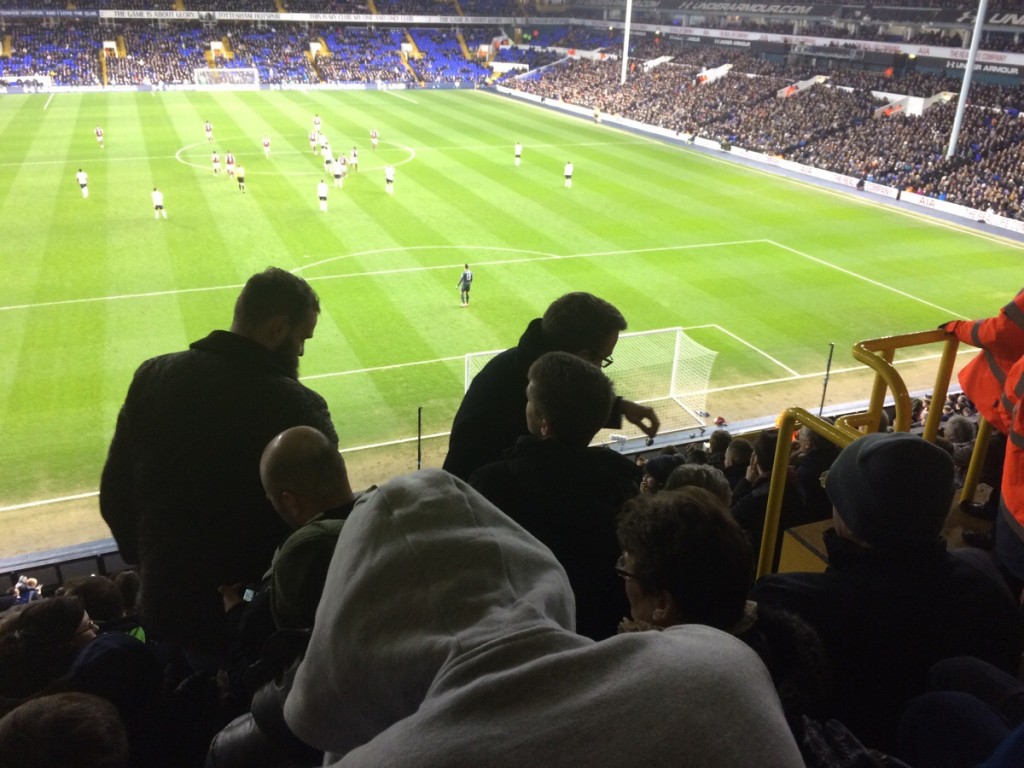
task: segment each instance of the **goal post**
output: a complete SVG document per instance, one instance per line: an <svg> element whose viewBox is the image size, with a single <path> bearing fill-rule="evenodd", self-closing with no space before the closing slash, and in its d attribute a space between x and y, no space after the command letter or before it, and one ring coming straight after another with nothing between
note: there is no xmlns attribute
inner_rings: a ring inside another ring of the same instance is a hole
<svg viewBox="0 0 1024 768"><path fill-rule="evenodd" d="M666 432L706 426L708 384L717 352L702 346L691 338L679 327L664 329L624 333L620 335L613 354L614 364L604 371L613 382L617 394L655 408L662 423L661 431ZM500 352L492 351L465 354L465 389L488 362ZM615 433L637 438L642 434L638 428L626 422ZM608 442L604 435L599 434L598 442Z"/></svg>
<svg viewBox="0 0 1024 768"><path fill-rule="evenodd" d="M217 68L197 68L193 70L193 79L197 88L213 90L258 90L260 86L259 72L257 68L245 67L219 67Z"/></svg>

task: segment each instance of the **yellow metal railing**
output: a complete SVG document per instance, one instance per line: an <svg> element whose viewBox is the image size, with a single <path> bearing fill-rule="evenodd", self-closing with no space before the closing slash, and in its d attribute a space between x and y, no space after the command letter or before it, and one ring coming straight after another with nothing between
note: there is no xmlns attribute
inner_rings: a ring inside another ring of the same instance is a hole
<svg viewBox="0 0 1024 768"><path fill-rule="evenodd" d="M923 438L934 442L939 430L942 414L941 404L945 402L959 344L957 337L940 329L862 341L853 346L853 357L876 372L867 412L839 418L833 425L801 408L790 408L782 413L779 423L780 434L773 466L757 572L758 578L771 572L779 531L783 491L792 450L791 435L797 427L806 426L842 448L863 434L878 430L887 391L891 391L895 405L894 431L909 431L912 421L912 403L906 383L893 364L897 350L938 343L944 344L933 387L932 402L938 407L930 408L924 427ZM982 440L982 431L989 426L983 422L979 427L979 433L962 497L966 499L973 497L988 441L988 430Z"/></svg>

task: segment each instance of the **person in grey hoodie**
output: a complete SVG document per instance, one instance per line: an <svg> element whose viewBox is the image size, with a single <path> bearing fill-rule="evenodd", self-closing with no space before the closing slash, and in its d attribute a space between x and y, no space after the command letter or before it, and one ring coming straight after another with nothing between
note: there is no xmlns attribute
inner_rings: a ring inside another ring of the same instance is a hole
<svg viewBox="0 0 1024 768"><path fill-rule="evenodd" d="M803 765L768 674L757 655L738 640L718 630L692 624L624 635L597 642L574 633L574 601L566 575L549 550L465 483L443 471L425 470L388 481L373 495L358 502L341 533L309 645L284 705L284 718L297 737L329 754L324 764L343 766L400 766L404 768L562 766L675 766L789 768Z"/></svg>

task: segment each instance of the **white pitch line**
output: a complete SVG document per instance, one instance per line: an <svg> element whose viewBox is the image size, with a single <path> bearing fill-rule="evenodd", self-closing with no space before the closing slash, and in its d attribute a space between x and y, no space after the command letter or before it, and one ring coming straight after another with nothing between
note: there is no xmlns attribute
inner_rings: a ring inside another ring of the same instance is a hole
<svg viewBox="0 0 1024 768"><path fill-rule="evenodd" d="M537 258L499 260L479 263L486 266L532 263L540 261L573 259L591 256L605 256L665 251L720 247L737 244L722 242L661 247L645 249L609 251L590 254L579 254L559 255L525 249L484 246L454 246L448 245L426 246L411 246L372 250L334 257L323 261L297 267L290 271L297 273L312 266L348 257L400 251L425 250L439 250L476 248L480 250L497 250L533 254L537 254ZM129 294L60 300L27 304L0 306L0 312L109 301L159 297L242 288L241 284L227 285L157 291ZM374 277L391 274L402 274L450 269L459 265L448 265L400 268L338 275L313 276L306 278L308 282L365 277ZM739 242L769 242L753 240Z"/></svg>
<svg viewBox="0 0 1024 768"><path fill-rule="evenodd" d="M822 371L808 374L801 374L791 377L751 382L708 389L694 394L707 394L753 388L763 386L824 377L826 372ZM923 362L942 358L940 354L930 354L896 360L892 364L896 366L917 362ZM833 368L827 373L835 375L870 369L867 365L861 364L842 368ZM977 349L970 347L958 349L957 356L966 355L974 355L978 353Z"/></svg>
<svg viewBox="0 0 1024 768"><path fill-rule="evenodd" d="M556 256L554 254L526 249L494 246L459 245L446 245L442 246L402 246L368 250L334 256L294 268L291 272L298 273L309 268L344 259L390 253L424 250L467 250L508 252L532 254L548 257ZM424 267L424 271L434 269L434 267ZM322 277L309 279L325 279ZM311 258L309 255L303 258ZM449 268L448 264L443 268ZM357 273L361 274L372 274L370 273ZM484 264L492 264L488 262Z"/></svg>
<svg viewBox="0 0 1024 768"><path fill-rule="evenodd" d="M757 347L744 339L721 326L716 324L706 324L701 326L692 326L683 330L703 328L713 328L727 335L761 355L776 365L787 371L794 377L800 377L799 373L763 350Z"/></svg>
<svg viewBox="0 0 1024 768"><path fill-rule="evenodd" d="M31 166L54 165L75 165L83 161L59 159L61 160L37 160L21 162L8 162L0 163L0 167L14 167ZM105 163L116 162L138 162L140 161L151 162L159 160L175 160L174 156L159 155L155 156L113 157L107 155L103 155L103 159Z"/></svg>
<svg viewBox="0 0 1024 768"><path fill-rule="evenodd" d="M303 376L299 377L301 381L307 381L351 375L369 373L413 367L455 361L465 361L465 355L452 356L428 360L417 361L341 371Z"/></svg>
<svg viewBox="0 0 1024 768"><path fill-rule="evenodd" d="M385 89L385 92L397 98L399 98L414 104L418 104L419 102L397 91L394 91L389 89Z"/></svg>
<svg viewBox="0 0 1024 768"><path fill-rule="evenodd" d="M45 104L43 108L45 112L48 108L55 95L55 93L51 93Z"/></svg>
<svg viewBox="0 0 1024 768"><path fill-rule="evenodd" d="M32 508L47 505L60 503L98 496L98 491L94 491L50 499L36 501L0 507L0 513Z"/></svg>
<svg viewBox="0 0 1024 768"><path fill-rule="evenodd" d="M172 155L156 155L154 156L104 156L104 162L147 162L171 160L190 166L209 170L213 169L209 163L199 163ZM391 142L393 146L399 146L417 155L432 152L491 150L502 149L509 146L503 143L477 146L461 145L422 147L416 149ZM621 142L579 142L559 144L542 144L530 145L531 148L569 148L599 146L616 146L637 144L642 143L637 141L625 141ZM56 160L36 160L17 162L0 162L0 167L19 167L53 165L71 165L80 161ZM308 150L298 149L277 149L272 151L272 157L282 155L312 155ZM239 157L263 157L262 146L255 149L232 153ZM282 172L278 175L307 175L309 174ZM200 142L181 149L198 146L206 142ZM370 166L369 169L378 169L383 166Z"/></svg>
<svg viewBox="0 0 1024 768"><path fill-rule="evenodd" d="M0 507L0 513L35 508L98 496L98 491ZM761 386L815 378L825 376L825 371L815 373L716 388L705 390L704 394L738 390ZM387 441L343 448L341 452L347 454L373 449L415 442L418 438L414 436ZM893 363L897 365L906 363L937 359L942 356L937 354L904 359ZM864 364L840 369L833 368L830 373L834 375L868 369ZM439 432L421 436L423 440L442 438L450 435L450 432ZM405 365L419 365L435 362L447 361L454 358L441 358L435 361L421 361ZM329 376L345 375L356 371L327 374L302 378L321 378ZM958 350L958 355L977 353L972 347ZM717 327L718 326L692 326L692 328ZM379 369L364 369L370 371Z"/></svg>
<svg viewBox="0 0 1024 768"><path fill-rule="evenodd" d="M212 161L195 161L182 154L201 146L209 146L208 142L198 142L181 147L175 154L174 159L182 165L207 171L212 171ZM256 168L255 175L273 175L286 177L323 175L321 170L304 170L300 171L280 170L260 170ZM416 150L411 147L393 142L381 142L404 150L407 156L403 159L395 161L392 165L401 166L409 163L416 159ZM242 152L231 152L238 157L256 157L264 154L260 145L255 149ZM278 155L303 155L312 156L313 153L297 149L278 150ZM363 169L370 171L381 169L385 166L371 165ZM246 170L252 172L253 166ZM385 151L391 151L385 147Z"/></svg>
<svg viewBox="0 0 1024 768"><path fill-rule="evenodd" d="M495 266L553 260L563 260L607 256L620 256L626 254L636 254L724 247L771 242L763 239L759 240L729 241L710 243L631 249L562 255L526 249L491 246L464 246L460 245L438 246L411 246L380 249L341 255L297 267L291 271L297 273L308 268L352 257L402 251L423 250L455 250L476 249L486 251L502 251L529 254L533 254L538 258L500 260L474 263L483 266ZM439 269L449 269L452 265L441 265L432 267L416 267L339 275L324 275L306 278L310 280L344 279L365 276L377 276L394 273L417 271L431 271Z"/></svg>
<svg viewBox="0 0 1024 768"><path fill-rule="evenodd" d="M243 288L244 284L229 285L159 291L98 297L80 298L20 305L0 306L0 312L22 309L31 309L99 302L182 295L190 293L208 292L232 289L237 290Z"/></svg>
<svg viewBox="0 0 1024 768"><path fill-rule="evenodd" d="M906 292L829 262L802 252L798 250L774 241L768 240L769 243L799 256L871 284L902 296L911 300L941 311L952 317L963 319L968 319L966 316Z"/></svg>

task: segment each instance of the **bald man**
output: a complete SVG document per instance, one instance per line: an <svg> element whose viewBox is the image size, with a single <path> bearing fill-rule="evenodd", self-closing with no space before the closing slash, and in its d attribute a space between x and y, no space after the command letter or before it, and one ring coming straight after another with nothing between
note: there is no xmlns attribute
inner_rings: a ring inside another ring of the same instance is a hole
<svg viewBox="0 0 1024 768"><path fill-rule="evenodd" d="M358 498L351 488L343 458L337 448L323 433L312 427L298 426L284 431L271 440L263 452L260 464L260 474L268 499L284 522L294 529L275 555L272 566L271 607L277 628L303 628L312 626L329 565L343 524Z"/></svg>
<svg viewBox="0 0 1024 768"><path fill-rule="evenodd" d="M281 518L293 531L278 550L258 592L268 596L274 624L277 628L311 628L335 545L345 519L361 494L353 493L344 461L335 444L319 430L305 425L288 429L271 439L264 450L260 462L260 475L268 500ZM242 585L220 587L228 611L243 601Z"/></svg>

